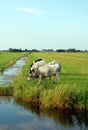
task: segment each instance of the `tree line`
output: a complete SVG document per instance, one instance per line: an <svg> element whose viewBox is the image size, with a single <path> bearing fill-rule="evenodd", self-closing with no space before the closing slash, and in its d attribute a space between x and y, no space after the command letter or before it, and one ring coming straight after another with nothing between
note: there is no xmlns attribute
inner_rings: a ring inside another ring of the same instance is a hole
<svg viewBox="0 0 88 130"><path fill-rule="evenodd" d="M39 49L34 49L28 50L30 49L26 49L22 50L24 49L12 48L7 49L9 50L4 50L2 51L15 52L31 52L29 53L34 52L88 52L87 48L86 50L78 50L74 48L66 49L55 49L57 50L51 49L45 49L37 50Z"/></svg>

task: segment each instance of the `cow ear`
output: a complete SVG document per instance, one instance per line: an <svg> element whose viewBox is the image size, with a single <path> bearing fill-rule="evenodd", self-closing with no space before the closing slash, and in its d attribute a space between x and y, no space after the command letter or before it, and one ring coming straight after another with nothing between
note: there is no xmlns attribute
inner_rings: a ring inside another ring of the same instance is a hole
<svg viewBox="0 0 88 130"><path fill-rule="evenodd" d="M34 70L33 68L32 72L36 71Z"/></svg>
<svg viewBox="0 0 88 130"><path fill-rule="evenodd" d="M30 66L31 68L33 66L33 62Z"/></svg>

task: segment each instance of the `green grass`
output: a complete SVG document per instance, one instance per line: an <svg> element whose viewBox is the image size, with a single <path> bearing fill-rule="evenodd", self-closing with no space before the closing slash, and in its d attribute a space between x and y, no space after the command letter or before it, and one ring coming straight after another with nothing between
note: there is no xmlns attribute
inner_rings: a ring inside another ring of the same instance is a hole
<svg viewBox="0 0 88 130"><path fill-rule="evenodd" d="M13 94L13 87L10 85L6 85L4 86L0 86L0 96L12 96Z"/></svg>
<svg viewBox="0 0 88 130"><path fill-rule="evenodd" d="M18 59L22 57L25 53L9 52L1 52L0 55L0 72L1 72L5 71L3 70L14 64Z"/></svg>
<svg viewBox="0 0 88 130"><path fill-rule="evenodd" d="M51 108L72 109L88 109L88 53L58 53L52 52L54 53L32 53L28 58L25 66L24 66L22 71L19 75L15 80L13 84L14 88L14 97L17 99L40 106L40 108ZM29 67L33 60L38 59L36 58L41 58L45 60L47 62L51 62L52 60L56 60L61 63L62 67L61 73L60 76L60 83L54 83L53 80L48 79L48 78L44 81L42 81L40 85L37 86L38 79L36 79L32 81L27 81L28 73L30 67Z"/></svg>

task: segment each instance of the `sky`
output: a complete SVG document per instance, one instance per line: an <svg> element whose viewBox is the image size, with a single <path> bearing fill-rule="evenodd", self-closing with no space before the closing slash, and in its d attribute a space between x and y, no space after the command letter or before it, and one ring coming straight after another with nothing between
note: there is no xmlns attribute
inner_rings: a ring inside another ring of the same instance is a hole
<svg viewBox="0 0 88 130"><path fill-rule="evenodd" d="M38 50L45 49L55 49L53 50L60 49L64 49L73 48L77 49L84 50L88 49L88 0L0 0L0 50L12 48L31 49L40 49Z"/></svg>

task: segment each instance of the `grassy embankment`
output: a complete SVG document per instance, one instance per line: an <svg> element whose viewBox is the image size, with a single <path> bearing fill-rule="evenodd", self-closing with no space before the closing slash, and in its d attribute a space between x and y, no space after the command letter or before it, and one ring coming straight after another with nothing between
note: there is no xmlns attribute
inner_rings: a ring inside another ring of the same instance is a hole
<svg viewBox="0 0 88 130"><path fill-rule="evenodd" d="M16 61L25 55L25 53L20 53L6 52L1 52L0 55L0 73L3 73L4 70L15 63ZM0 87L0 95L12 95L12 90L13 92L12 86L9 86L7 85L3 87Z"/></svg>
<svg viewBox="0 0 88 130"><path fill-rule="evenodd" d="M15 52L17 53L11 52L1 52L0 55L0 72L2 72L7 68L12 65L25 54L23 53L19 53Z"/></svg>
<svg viewBox="0 0 88 130"><path fill-rule="evenodd" d="M23 68L22 72L20 73L18 77L14 82L14 97L17 99L30 103L35 104L40 106L40 108L51 108L64 109L62 108L71 109L73 108L78 109L88 109L88 53L32 53L28 58L27 63ZM42 83L38 86L36 85L38 81L38 79L31 81L27 81L29 66L33 60L34 60L38 58L42 58L47 62L49 62L53 60L56 60L61 63L62 67L61 73L60 76L60 84L56 83L55 85L53 82L53 81L54 80L46 79L46 81L42 81Z"/></svg>

